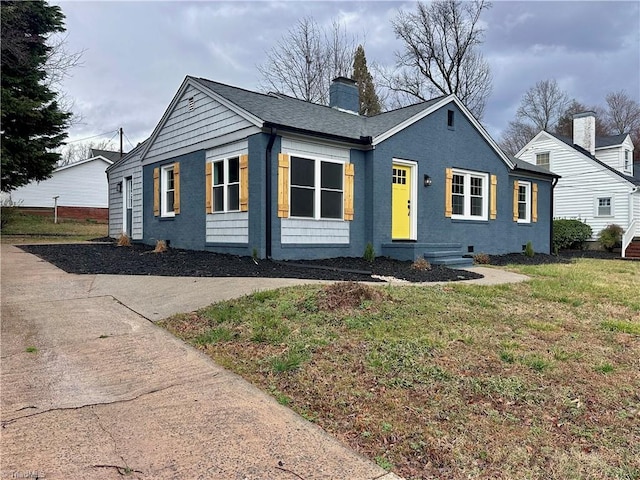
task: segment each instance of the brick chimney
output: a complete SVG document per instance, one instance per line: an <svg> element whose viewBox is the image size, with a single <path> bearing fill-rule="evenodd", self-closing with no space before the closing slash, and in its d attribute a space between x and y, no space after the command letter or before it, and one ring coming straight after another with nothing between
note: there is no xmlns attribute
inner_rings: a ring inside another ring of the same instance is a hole
<svg viewBox="0 0 640 480"><path fill-rule="evenodd" d="M595 155L595 112L589 111L573 115L573 143L588 151L591 155Z"/></svg>
<svg viewBox="0 0 640 480"><path fill-rule="evenodd" d="M344 77L337 77L332 82L330 86L330 101L329 106L336 109L358 114L359 110L359 93L357 85L354 80Z"/></svg>

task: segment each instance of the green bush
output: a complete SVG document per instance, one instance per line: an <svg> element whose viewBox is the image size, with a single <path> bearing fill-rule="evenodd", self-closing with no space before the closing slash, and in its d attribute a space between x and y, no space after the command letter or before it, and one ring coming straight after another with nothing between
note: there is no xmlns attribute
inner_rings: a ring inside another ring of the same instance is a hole
<svg viewBox="0 0 640 480"><path fill-rule="evenodd" d="M598 241L602 247L609 251L613 250L613 248L621 246L622 237L624 232L623 228L616 224L609 225L600 232L598 236Z"/></svg>
<svg viewBox="0 0 640 480"><path fill-rule="evenodd" d="M535 254L532 243L530 240L529 242L527 242L524 252L524 255L530 258L534 257Z"/></svg>
<svg viewBox="0 0 640 480"><path fill-rule="evenodd" d="M363 256L363 258L367 261L371 263L373 263L376 257L374 248L371 242L368 242L366 246Z"/></svg>
<svg viewBox="0 0 640 480"><path fill-rule="evenodd" d="M590 226L578 220L561 219L553 221L553 247L555 252L561 249L580 249L584 247L584 242L591 238L592 230Z"/></svg>

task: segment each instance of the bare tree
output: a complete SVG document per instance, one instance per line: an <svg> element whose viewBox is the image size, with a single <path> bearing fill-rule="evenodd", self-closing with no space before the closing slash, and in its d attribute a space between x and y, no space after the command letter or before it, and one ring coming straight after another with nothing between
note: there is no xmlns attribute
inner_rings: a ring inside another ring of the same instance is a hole
<svg viewBox="0 0 640 480"><path fill-rule="evenodd" d="M521 100L520 105L516 113L516 119L523 122L527 122L531 124L539 130L549 130L554 128L570 102L567 93L561 90L555 79L539 81L525 93Z"/></svg>
<svg viewBox="0 0 640 480"><path fill-rule="evenodd" d="M605 117L605 111L599 106L587 106L573 99L568 105L564 112L557 122L554 130L556 134L571 138L573 135L573 116L576 114L591 111L595 113L596 123L595 121L596 136L606 136L612 134L609 128L603 120Z"/></svg>
<svg viewBox="0 0 640 480"><path fill-rule="evenodd" d="M113 139L109 140L104 139L97 142L93 141L78 143L71 143L64 146L59 149L61 156L58 166L64 166L91 158L92 154L91 149L106 150L112 150L114 147L112 143Z"/></svg>
<svg viewBox="0 0 640 480"><path fill-rule="evenodd" d="M355 41L349 38L343 26L338 21L333 21L332 28L328 31L319 26L311 16L302 19L277 42L276 46L267 52L267 61L257 67L262 77L261 84L262 89L283 93L306 101L328 105L330 81L335 77L348 75L351 69L355 47Z"/></svg>
<svg viewBox="0 0 640 480"><path fill-rule="evenodd" d="M396 103L405 104L412 100L424 101L439 95L456 94L467 107L480 119L483 115L486 102L492 88L492 79L489 65L477 49L483 42L484 31L479 22L482 12L492 6L485 0L464 1L458 0L436 0L428 4L418 1L415 13L400 11L392 23L396 37L403 41L404 49L400 52L396 52L397 63L395 72L378 72L385 81L385 86L397 95Z"/></svg>
<svg viewBox="0 0 640 480"><path fill-rule="evenodd" d="M607 104L607 108L605 112L605 120L609 128L613 134L629 133L640 128L640 104L627 95L624 89L616 92L612 92L606 95L605 99Z"/></svg>
<svg viewBox="0 0 640 480"><path fill-rule="evenodd" d="M568 95L560 89L555 79L538 82L523 95L516 113L515 120L510 123L503 133L500 142L501 147L508 153L515 154L538 133L542 130L551 131L555 129L560 119L570 103Z"/></svg>
<svg viewBox="0 0 640 480"><path fill-rule="evenodd" d="M524 123L517 120L510 122L502 135L499 145L505 152L511 155L514 155L522 149L540 130L527 123Z"/></svg>

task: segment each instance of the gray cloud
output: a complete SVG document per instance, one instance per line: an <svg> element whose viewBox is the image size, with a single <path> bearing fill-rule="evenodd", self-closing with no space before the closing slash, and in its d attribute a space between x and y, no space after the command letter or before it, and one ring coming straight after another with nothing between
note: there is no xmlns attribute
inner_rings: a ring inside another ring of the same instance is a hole
<svg viewBox="0 0 640 480"><path fill-rule="evenodd" d="M369 63L394 64L394 54L401 46L394 36L390 22L400 9L413 10L416 4L408 2L63 2L59 4L67 17L66 22L71 50L85 50L83 67L75 70L62 86L75 103L85 122L70 129L71 140L123 126L129 138L135 143L146 138L157 124L185 76L194 75L250 89L258 89L259 77L256 66L265 61L265 52L303 16L313 16L319 24L329 25L333 18L341 19L348 28L349 33L364 42ZM484 123L491 134L497 137L514 114L522 94L539 79L555 78L570 95L587 104L603 103L606 92L623 89L640 100L640 5L636 2L496 2L483 18L487 39L482 49L493 70L494 90L488 102Z"/></svg>

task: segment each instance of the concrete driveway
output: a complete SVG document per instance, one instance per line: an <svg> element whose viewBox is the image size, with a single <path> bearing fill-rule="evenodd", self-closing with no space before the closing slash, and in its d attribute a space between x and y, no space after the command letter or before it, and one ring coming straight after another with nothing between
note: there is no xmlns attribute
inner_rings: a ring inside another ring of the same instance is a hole
<svg viewBox="0 0 640 480"><path fill-rule="evenodd" d="M189 311L218 300L261 289L301 283L295 280L225 279L178 279L68 274L14 246L1 245L1 417L2 425L0 478L95 479L128 478L155 479L345 479L397 479L271 398L150 322L178 311Z"/></svg>

